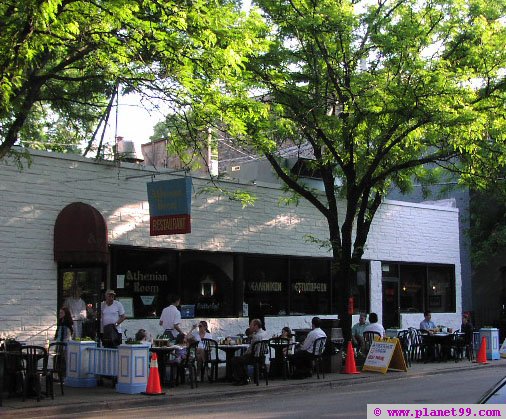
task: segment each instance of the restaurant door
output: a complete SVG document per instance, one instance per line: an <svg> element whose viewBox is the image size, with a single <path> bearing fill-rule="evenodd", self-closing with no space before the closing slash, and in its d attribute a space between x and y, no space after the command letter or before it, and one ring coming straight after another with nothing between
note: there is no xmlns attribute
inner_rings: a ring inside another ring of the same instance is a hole
<svg viewBox="0 0 506 419"><path fill-rule="evenodd" d="M109 253L107 243L107 228L104 218L98 210L87 204L80 202L74 202L62 209L55 222L54 229L54 259L58 266L58 306L57 313L62 306L67 306L71 312L74 323L74 337L80 337L87 336L95 339L100 312L100 290L104 289L106 270L109 259Z"/></svg>
<svg viewBox="0 0 506 419"><path fill-rule="evenodd" d="M58 295L58 307L67 306L71 312L74 322L74 337L89 337L95 340L98 329L98 324L99 310L101 299L101 289L104 288L105 272L105 267L85 267L81 268L73 267L59 268Z"/></svg>
<svg viewBox="0 0 506 419"><path fill-rule="evenodd" d="M392 328L400 328L400 317L399 294L399 281L390 279L388 280L383 279L382 284L382 322L385 329Z"/></svg>

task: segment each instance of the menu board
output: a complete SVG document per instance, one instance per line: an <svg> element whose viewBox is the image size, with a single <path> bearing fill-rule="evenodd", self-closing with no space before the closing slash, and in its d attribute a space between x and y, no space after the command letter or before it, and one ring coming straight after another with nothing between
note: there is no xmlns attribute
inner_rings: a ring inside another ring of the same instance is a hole
<svg viewBox="0 0 506 419"><path fill-rule="evenodd" d="M363 370L375 371L385 373L389 370L403 371L407 371L407 367L405 361L399 341L397 338L376 338L371 345L371 346L364 363Z"/></svg>
<svg viewBox="0 0 506 419"><path fill-rule="evenodd" d="M133 298L123 297L120 298L118 297L115 299L120 302L123 306L125 311L125 314L127 318L133 318L134 316L133 303Z"/></svg>

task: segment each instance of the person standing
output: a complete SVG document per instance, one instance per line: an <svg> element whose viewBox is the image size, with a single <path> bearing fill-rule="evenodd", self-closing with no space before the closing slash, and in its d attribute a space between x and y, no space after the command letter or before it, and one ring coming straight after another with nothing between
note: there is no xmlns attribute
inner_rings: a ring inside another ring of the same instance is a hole
<svg viewBox="0 0 506 419"><path fill-rule="evenodd" d="M162 310L160 319L159 324L164 330L164 335L169 333L175 338L180 334L184 334L180 327L181 321L181 314L177 307L180 303L180 297L177 295L169 296L169 301L170 305Z"/></svg>
<svg viewBox="0 0 506 419"><path fill-rule="evenodd" d="M106 340L107 344L115 347L122 343L122 329L120 325L126 318L124 307L120 302L115 300L116 291L110 289L105 292L105 300L101 304L101 327L103 334L103 340Z"/></svg>
<svg viewBox="0 0 506 419"><path fill-rule="evenodd" d="M87 317L87 312L86 305L84 301L81 297L81 289L75 285L72 290L72 295L66 298L64 302L64 306L68 307L73 321L73 337L78 338L82 337L83 322Z"/></svg>
<svg viewBox="0 0 506 419"><path fill-rule="evenodd" d="M72 337L73 327L73 322L70 311L67 306L63 306L59 311L57 322L57 327L55 335L55 341L60 342L67 342Z"/></svg>
<svg viewBox="0 0 506 419"><path fill-rule="evenodd" d="M469 314L465 313L462 316L462 322L460 331L465 334L464 335L464 340L466 347L466 352L468 352L466 355L469 357L470 353L469 352L472 351L473 335L474 330Z"/></svg>

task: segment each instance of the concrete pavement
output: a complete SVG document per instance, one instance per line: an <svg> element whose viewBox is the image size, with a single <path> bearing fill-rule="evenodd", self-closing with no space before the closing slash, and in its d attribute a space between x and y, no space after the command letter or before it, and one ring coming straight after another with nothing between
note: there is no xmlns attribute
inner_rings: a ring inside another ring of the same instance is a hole
<svg viewBox="0 0 506 419"><path fill-rule="evenodd" d="M269 385L265 386L265 380L261 381L259 386L252 384L238 387L224 382L212 383L206 382L198 383L198 388L192 390L188 384L180 385L174 388L164 388L165 395L149 396L138 394L131 395L117 393L106 378L103 386L92 388L77 388L65 387L62 397L59 384L55 382L55 399L45 398L39 402L35 399L28 399L24 402L18 397L8 398L4 393L3 407L0 407L0 417L5 418L26 418L56 416L63 414L76 414L94 411L102 411L106 417L108 411L123 408L167 404L194 402L198 396L210 401L214 398L244 396L267 392L283 392L300 390L301 387L308 388L348 386L365 382L376 382L426 375L447 373L462 370L492 368L503 368L506 376L506 358L495 361L491 361L487 364L478 364L463 360L456 363L452 361L439 363L415 363L405 372L390 371L385 374L374 372L362 372L356 375L336 373L326 373L324 378L317 379L316 376L302 380L287 380L277 379L269 380Z"/></svg>

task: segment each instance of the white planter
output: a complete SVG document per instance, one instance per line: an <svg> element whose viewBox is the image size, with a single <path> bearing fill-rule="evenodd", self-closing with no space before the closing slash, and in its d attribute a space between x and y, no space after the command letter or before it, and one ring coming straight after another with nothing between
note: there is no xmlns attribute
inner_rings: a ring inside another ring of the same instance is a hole
<svg viewBox="0 0 506 419"><path fill-rule="evenodd" d="M488 360L500 360L500 355L499 348L500 350L499 339L499 330L496 328L480 328L480 343L484 335L487 343L486 348L486 356Z"/></svg>
<svg viewBox="0 0 506 419"><path fill-rule="evenodd" d="M145 392L148 379L149 371L149 344L123 344L118 347L119 364L116 390L120 393L135 394Z"/></svg>
<svg viewBox="0 0 506 419"><path fill-rule="evenodd" d="M72 340L67 343L67 348L66 367L67 365L65 384L70 387L95 387L97 384L95 375L88 373L89 369L90 353L89 348L96 348L96 341L74 341Z"/></svg>

